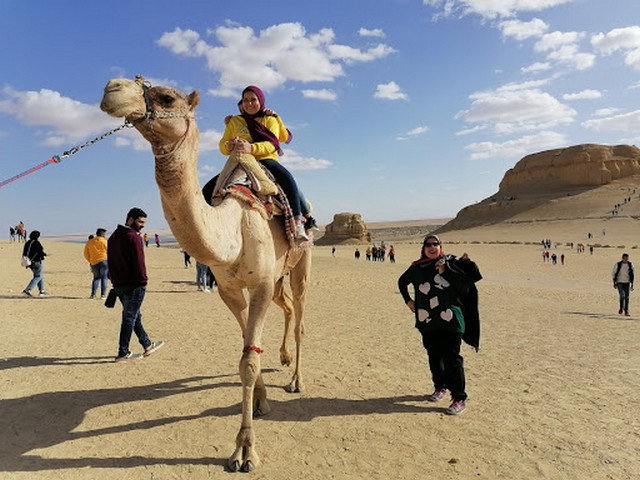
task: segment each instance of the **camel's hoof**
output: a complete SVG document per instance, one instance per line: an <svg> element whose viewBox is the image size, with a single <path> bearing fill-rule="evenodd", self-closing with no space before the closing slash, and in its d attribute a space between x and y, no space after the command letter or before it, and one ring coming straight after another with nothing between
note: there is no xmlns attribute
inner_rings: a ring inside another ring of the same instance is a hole
<svg viewBox="0 0 640 480"><path fill-rule="evenodd" d="M228 465L229 471L233 472L237 472L240 471L241 465L239 460L234 460L234 461L229 463Z"/></svg>
<svg viewBox="0 0 640 480"><path fill-rule="evenodd" d="M291 385L289 385L285 387L285 391L289 392L290 393L302 393L302 388L297 386Z"/></svg>
<svg viewBox="0 0 640 480"><path fill-rule="evenodd" d="M261 417L267 415L259 408L255 408L253 412L253 417L256 418Z"/></svg>
<svg viewBox="0 0 640 480"><path fill-rule="evenodd" d="M242 467L241 471L247 473L253 471L255 468L254 464L249 460L247 460L242 466Z"/></svg>

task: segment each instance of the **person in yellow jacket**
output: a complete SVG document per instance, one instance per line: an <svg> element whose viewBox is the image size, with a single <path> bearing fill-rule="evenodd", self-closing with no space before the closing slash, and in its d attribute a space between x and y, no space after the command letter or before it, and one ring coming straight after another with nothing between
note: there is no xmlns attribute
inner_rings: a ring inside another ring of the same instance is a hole
<svg viewBox="0 0 640 480"><path fill-rule="evenodd" d="M219 143L219 149L222 154L227 156L234 152L251 154L271 172L287 197L296 223L295 238L299 241L308 240L305 230L305 220L302 213L301 199L297 185L292 175L278 160L278 156L283 154L280 143L288 140L289 134L280 118L276 116L267 114L265 110L265 97L261 89L255 86L247 86L242 93L241 115L233 116L226 125L225 131ZM213 190L217 177L213 178L203 189L203 193L207 199L208 190Z"/></svg>
<svg viewBox="0 0 640 480"><path fill-rule="evenodd" d="M97 228L95 237L89 239L86 243L84 249L84 258L89 262L93 277L90 298L95 299L99 285L101 288L101 299L105 299L107 292L108 275L107 250L107 241L105 237L106 230L103 228Z"/></svg>

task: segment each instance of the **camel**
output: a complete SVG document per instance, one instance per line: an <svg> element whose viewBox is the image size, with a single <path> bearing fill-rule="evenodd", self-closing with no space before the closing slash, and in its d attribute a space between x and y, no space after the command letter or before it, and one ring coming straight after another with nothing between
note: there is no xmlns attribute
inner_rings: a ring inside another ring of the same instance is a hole
<svg viewBox="0 0 640 480"><path fill-rule="evenodd" d="M113 79L106 83L100 109L112 116L122 118L131 123L151 145L155 160L155 174L165 218L180 246L198 260L211 268L217 280L220 297L231 311L241 327L244 344L239 366L239 372L242 384L242 417L235 450L228 460L229 470L249 472L259 465L252 415L267 414L270 409L261 372L262 335L266 312L272 300L284 310L285 318L284 336L280 351L280 361L289 366L292 360L287 344L292 317L295 316L295 330L296 353L293 377L287 389L292 392L302 392L301 351L304 330L303 317L311 268L311 253L309 248L291 248L285 234L281 217L275 217L268 221L257 211L233 196L227 196L217 207L210 206L202 195L197 173L199 133L193 113L199 102L199 93L195 91L188 95L176 89L148 85L141 75L134 80ZM284 278L289 272L292 297L284 289Z"/></svg>

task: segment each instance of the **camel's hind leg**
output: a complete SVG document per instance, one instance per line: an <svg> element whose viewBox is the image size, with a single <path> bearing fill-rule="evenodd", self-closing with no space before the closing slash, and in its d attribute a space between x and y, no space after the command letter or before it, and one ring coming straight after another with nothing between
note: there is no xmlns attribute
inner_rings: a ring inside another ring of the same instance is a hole
<svg viewBox="0 0 640 480"><path fill-rule="evenodd" d="M273 300L283 311L285 319L284 320L284 331L282 343L280 347L280 360L282 365L289 366L291 365L293 359L288 347L288 341L291 329L290 328L294 313L293 301L284 288L284 277L277 282Z"/></svg>
<svg viewBox="0 0 640 480"><path fill-rule="evenodd" d="M295 267L291 270L290 277L291 290L292 290L295 324L294 331L296 344L295 365L295 369L288 390L292 392L302 392L304 388L302 376L302 346L304 335L304 312L306 304L306 295L310 280L311 262L311 252L307 249Z"/></svg>

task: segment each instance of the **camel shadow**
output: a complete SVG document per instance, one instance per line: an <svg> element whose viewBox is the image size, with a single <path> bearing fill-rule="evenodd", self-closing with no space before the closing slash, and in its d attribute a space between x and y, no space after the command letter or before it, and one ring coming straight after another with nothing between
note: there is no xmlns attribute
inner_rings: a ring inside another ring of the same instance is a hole
<svg viewBox="0 0 640 480"><path fill-rule="evenodd" d="M209 458L193 459L177 459L132 457L120 458L79 458L52 459L28 454L28 452L57 445L74 440L136 430L145 430L172 423L202 417L198 415L159 418L87 431L74 431L82 424L87 412L94 408L121 403L160 399L165 397L224 387L240 387L238 382L210 382L223 377L228 377L236 375L220 375L215 377L201 376L143 386L39 393L25 397L0 400L0 459L0 471L39 471L56 469L92 467L123 468L159 464L217 464L218 460ZM23 361L28 367L30 361Z"/></svg>
<svg viewBox="0 0 640 480"><path fill-rule="evenodd" d="M235 416L241 413L241 403L208 409L200 413L181 416L162 417L86 431L77 431L88 411L103 406L121 403L160 399L165 397L218 388L239 387L239 383L219 380L224 377L237 377L233 375L197 376L174 381L134 387L52 392L42 393L20 398L0 400L0 459L0 471L13 472L31 472L64 469L95 468L128 468L157 465L217 465L225 469L227 458L220 457L184 458L161 458L138 456L96 458L87 456L78 456L74 458L45 458L28 452L49 447L75 440L146 429L209 417L222 417ZM270 400L273 411L263 421L284 422L309 422L316 418L379 414L444 412L444 408L417 404L425 401L425 395L404 395L406 396L363 399L317 398L297 398L289 400Z"/></svg>

